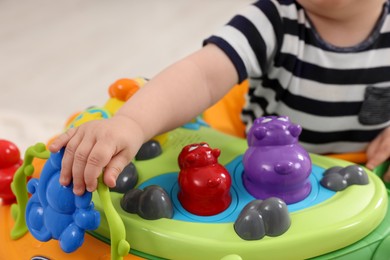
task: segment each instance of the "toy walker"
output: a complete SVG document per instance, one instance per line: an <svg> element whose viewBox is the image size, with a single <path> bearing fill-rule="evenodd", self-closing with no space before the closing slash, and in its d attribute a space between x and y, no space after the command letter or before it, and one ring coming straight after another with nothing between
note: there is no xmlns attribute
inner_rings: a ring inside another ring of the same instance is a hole
<svg viewBox="0 0 390 260"><path fill-rule="evenodd" d="M18 153L6 158L0 152L0 177L12 175L12 185L0 178L0 184L12 188L13 193L5 192L0 193L3 203L0 207L0 259L220 259L229 260L252 259L387 259L390 255L390 214L388 210L389 187L385 186L380 177L388 165L384 164L372 172L359 165L347 161L307 153L298 143L301 128L286 117L271 116L257 119L249 132L247 140L223 133L211 127L200 118L168 133L156 137L143 145L134 160L123 170L118 179L116 188L110 190L100 180L97 192L76 196L72 192L72 185L65 187L58 183L63 153L50 154L42 143L28 148L22 162ZM132 96L146 82L143 78L119 80L109 88L110 98L104 106L90 108L73 116L68 120L66 128L75 127L90 120L103 120L112 116L126 100ZM0 151L5 145L0 142Z"/></svg>

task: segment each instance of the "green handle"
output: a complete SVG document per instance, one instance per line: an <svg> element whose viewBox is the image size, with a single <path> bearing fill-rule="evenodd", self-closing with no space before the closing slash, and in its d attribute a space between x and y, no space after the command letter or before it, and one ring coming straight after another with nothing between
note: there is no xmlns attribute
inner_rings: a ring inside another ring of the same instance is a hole
<svg viewBox="0 0 390 260"><path fill-rule="evenodd" d="M110 231L111 249L111 260L118 260L123 259L123 257L127 255L130 250L130 244L126 240L126 232L125 227L122 220L117 212L114 207L111 200L109 188L104 184L100 176L98 183L98 187L97 189L103 208L105 214L107 219Z"/></svg>
<svg viewBox="0 0 390 260"><path fill-rule="evenodd" d="M27 177L32 175L34 171L34 168L32 164L34 158L48 159L50 155L50 152L46 150L46 146L42 143L37 143L37 144L28 148L25 153L23 164L19 167L14 176L13 182L11 184L11 188L16 197L17 204L13 204L11 207L11 214L15 220L15 224L11 232L11 239L15 240L23 236L28 230L25 218L25 214L26 206L28 201L27 182Z"/></svg>

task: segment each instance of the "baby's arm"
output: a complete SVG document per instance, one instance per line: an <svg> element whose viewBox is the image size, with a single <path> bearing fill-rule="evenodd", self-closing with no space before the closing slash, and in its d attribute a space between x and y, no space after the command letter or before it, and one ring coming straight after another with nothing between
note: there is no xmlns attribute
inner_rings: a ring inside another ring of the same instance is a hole
<svg viewBox="0 0 390 260"><path fill-rule="evenodd" d="M367 154L367 165L366 163L367 168L372 169L373 169L382 163L390 158L390 127L388 127L388 128L382 131L369 145L366 152ZM384 181L389 182L390 182L390 168L389 168L383 177Z"/></svg>
<svg viewBox="0 0 390 260"><path fill-rule="evenodd" d="M66 147L63 159L60 181L62 185L68 185L73 178L74 193L78 195L83 194L85 190L94 191L97 186L97 178L105 168L104 181L107 186L114 187L118 176L123 169L133 158L142 144L158 134L171 130L191 120L220 99L238 81L238 75L230 59L216 46L209 44L200 50L167 68L150 81L125 103L121 109L112 118L105 120L100 120L88 122L59 136L49 147L51 152L58 152L64 145Z"/></svg>

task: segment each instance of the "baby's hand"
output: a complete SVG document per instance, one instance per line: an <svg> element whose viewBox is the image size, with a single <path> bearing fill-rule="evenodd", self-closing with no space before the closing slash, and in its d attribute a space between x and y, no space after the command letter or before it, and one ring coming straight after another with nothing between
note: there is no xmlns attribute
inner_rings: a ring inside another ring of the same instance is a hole
<svg viewBox="0 0 390 260"><path fill-rule="evenodd" d="M65 186L69 185L73 178L73 192L77 195L82 195L86 189L91 192L97 189L97 180L104 168L104 183L109 187L115 187L117 178L123 169L134 157L136 153L143 143L143 133L139 126L129 118L122 116L115 116L109 119L92 121L83 124L77 128L72 128L59 136L49 147L50 152L58 152L62 147L66 146L62 162L62 167L60 177L60 183Z"/></svg>
<svg viewBox="0 0 390 260"><path fill-rule="evenodd" d="M369 145L366 152L367 154L367 162L366 167L372 170L373 169L382 163L390 158L390 127L388 127L388 128L382 131ZM390 167L385 174L383 176L383 180L387 182L390 182Z"/></svg>

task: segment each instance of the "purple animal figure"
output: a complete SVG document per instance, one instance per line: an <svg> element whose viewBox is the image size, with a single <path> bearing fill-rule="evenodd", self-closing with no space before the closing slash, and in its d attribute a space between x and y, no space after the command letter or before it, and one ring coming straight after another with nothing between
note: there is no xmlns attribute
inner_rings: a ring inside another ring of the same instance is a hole
<svg viewBox="0 0 390 260"><path fill-rule="evenodd" d="M284 116L269 116L256 119L249 132L247 139L249 147L244 155L243 162L244 167L243 180L246 190L257 199L266 199L270 197L277 197L283 200L287 204L297 203L307 197L311 190L311 184L309 178L311 171L312 164L308 153L298 142L298 138L302 130L301 126L297 125L291 123L288 117Z"/></svg>

